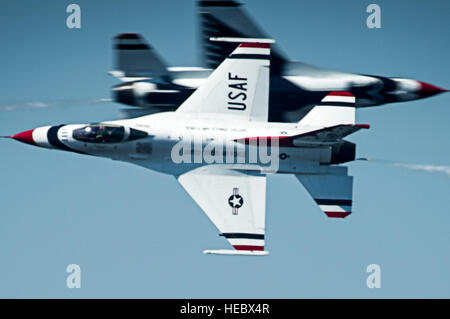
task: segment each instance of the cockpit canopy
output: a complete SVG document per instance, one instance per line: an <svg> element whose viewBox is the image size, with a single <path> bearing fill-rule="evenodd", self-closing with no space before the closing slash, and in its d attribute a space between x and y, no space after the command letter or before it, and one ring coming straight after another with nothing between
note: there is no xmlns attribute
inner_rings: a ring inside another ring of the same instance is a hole
<svg viewBox="0 0 450 319"><path fill-rule="evenodd" d="M146 137L149 135L145 132L131 128L127 131L123 126L108 124L91 124L73 131L73 138L79 141L91 143L116 143L127 140L133 140Z"/></svg>
<svg viewBox="0 0 450 319"><path fill-rule="evenodd" d="M94 143L115 143L119 142L123 140L125 134L125 130L123 126L108 125L100 124L94 125L89 125L79 129L73 130L73 138L80 141Z"/></svg>

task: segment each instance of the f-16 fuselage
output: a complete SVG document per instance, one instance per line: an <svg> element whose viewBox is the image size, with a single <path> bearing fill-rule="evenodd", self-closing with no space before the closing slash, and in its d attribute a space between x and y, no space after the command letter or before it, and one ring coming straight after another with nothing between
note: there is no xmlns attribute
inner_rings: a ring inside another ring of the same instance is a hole
<svg viewBox="0 0 450 319"><path fill-rule="evenodd" d="M235 169L297 174L302 173L324 172L330 169L321 164L337 164L355 160L355 144L343 140L338 143L325 143L317 144L304 138L308 132L315 131L316 127L291 123L266 123L229 120L207 120L173 112L155 114L133 119L90 124L76 124L41 127L13 135L11 138L36 146L107 158L127 162L172 175L178 175L204 165L216 165Z"/></svg>
<svg viewBox="0 0 450 319"><path fill-rule="evenodd" d="M316 104L331 91L349 91L356 97L355 107L366 107L382 105L388 103L411 101L433 96L448 91L424 82L403 78L390 78L378 76L353 74L322 69L298 62L289 62L280 75L271 76L270 85L269 114L269 122L296 122L308 111L307 107ZM159 80L144 80L132 81L117 85L113 89L113 97L115 101L128 105L142 107L148 112L173 111L187 99L207 78L212 70L199 68L168 68L168 75L163 82Z"/></svg>

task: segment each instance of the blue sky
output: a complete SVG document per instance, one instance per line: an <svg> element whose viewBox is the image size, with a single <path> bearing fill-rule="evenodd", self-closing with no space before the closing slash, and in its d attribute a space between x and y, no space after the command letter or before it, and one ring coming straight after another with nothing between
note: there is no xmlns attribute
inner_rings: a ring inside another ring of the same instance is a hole
<svg viewBox="0 0 450 319"><path fill-rule="evenodd" d="M344 220L329 220L322 214L293 176L271 176L268 181L266 246L271 255L259 258L202 255L203 249L226 248L227 244L207 218L172 177L127 164L75 154L36 148L9 140L0 140L0 297L51 297L74 298L107 297L160 297L195 298L204 297L331 298L450 297L450 180L449 175L410 170L385 163L355 162L348 165L355 179L353 215ZM3 81L0 90L0 135L6 135L45 125L109 120L117 117L121 106L113 103L91 104L90 100L109 97L110 87L118 82L107 74L112 64L111 38L119 32L141 32L171 65L194 66L199 62L194 1L76 1L82 9L82 29L70 30L65 26L67 1L28 2L21 0L0 2L2 49L0 63ZM285 1L281 2L248 0L246 7L291 59L343 71L414 78L450 89L449 1L377 1L382 11L382 29L370 30L365 26L367 1ZM430 99L358 110L358 122L371 124L371 129L356 134L349 139L358 144L357 155L397 162L449 166L449 141L450 94L444 94ZM66 266L73 263L80 265L82 273L82 289L66 288ZM381 265L381 289L367 289L366 284L366 266L373 263ZM29 102L54 103L51 107L22 106Z"/></svg>

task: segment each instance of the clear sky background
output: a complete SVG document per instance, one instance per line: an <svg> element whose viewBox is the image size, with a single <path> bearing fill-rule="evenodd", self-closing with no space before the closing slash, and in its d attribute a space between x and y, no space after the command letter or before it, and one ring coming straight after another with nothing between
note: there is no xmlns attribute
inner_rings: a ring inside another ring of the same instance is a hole
<svg viewBox="0 0 450 319"><path fill-rule="evenodd" d="M268 180L266 245L271 254L267 257L221 256L203 255L203 249L228 248L228 244L173 177L123 163L71 153L41 149L9 140L0 140L0 297L60 297L64 298L117 297L175 297L179 298L228 297L238 298L359 297L363 298L406 297L450 297L450 175L411 170L386 163L356 162L349 164L351 174L355 177L353 214L344 220L328 220L293 176L270 176ZM88 101L110 97L110 87L119 82L106 74L112 67L111 38L121 32L141 32L172 66L199 66L199 54L195 1L72 1L82 6L82 29L73 31L66 27L66 7L71 1L0 1L1 74L0 97L0 135L7 135L44 125L93 122L118 118L120 105L111 102L94 104ZM368 29L366 7L374 1L247 1L246 8L291 59L339 70L369 74L410 77L450 89L450 41L450 1L376 1L382 9L382 29ZM427 99L358 110L358 122L371 124L371 128L348 138L358 143L357 155L396 162L450 166L449 140L450 93ZM66 266L73 263L80 265L82 272L82 289L66 288ZM373 263L381 265L381 289L367 289L366 266Z"/></svg>

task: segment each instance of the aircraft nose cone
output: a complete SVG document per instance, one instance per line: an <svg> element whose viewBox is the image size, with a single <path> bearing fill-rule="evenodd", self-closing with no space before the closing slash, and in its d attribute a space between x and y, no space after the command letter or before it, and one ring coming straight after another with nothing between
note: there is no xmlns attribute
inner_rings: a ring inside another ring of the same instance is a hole
<svg viewBox="0 0 450 319"><path fill-rule="evenodd" d="M10 137L21 142L36 146L38 146L37 145L34 140L32 135L34 130L35 129L30 129L32 130L29 130L15 134L11 136Z"/></svg>
<svg viewBox="0 0 450 319"><path fill-rule="evenodd" d="M418 81L420 85L419 92L420 93L426 95L433 95L442 93L447 92L449 92L449 90L444 89L428 83L424 82Z"/></svg>

